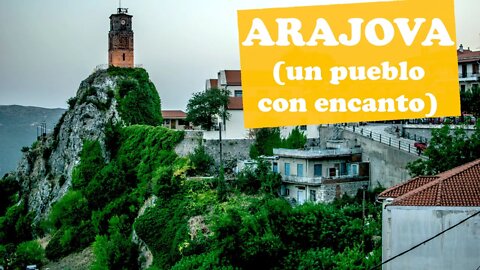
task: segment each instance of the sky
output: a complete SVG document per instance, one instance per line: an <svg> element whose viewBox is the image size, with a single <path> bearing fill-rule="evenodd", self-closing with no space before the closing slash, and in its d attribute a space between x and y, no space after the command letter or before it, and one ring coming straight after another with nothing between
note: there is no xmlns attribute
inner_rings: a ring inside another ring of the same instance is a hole
<svg viewBox="0 0 480 270"><path fill-rule="evenodd" d="M91 74L97 65L106 64L108 60L108 35L110 14L115 13L119 4L118 0L21 0L1 0L0 17L2 21L0 25L0 106L13 104L54 108L67 108L66 100L75 95L81 81ZM149 73L162 99L162 109L179 109L184 110L192 93L204 90L206 79L215 78L218 71L226 69L240 69L236 11L240 9L318 5L345 2L336 0L141 0L122 0L122 6L129 8L129 12L133 16L133 28L135 35L135 62L142 65ZM480 0L455 0L455 8L457 32L457 45L461 44L474 50L480 50ZM366 2L351 0L347 2Z"/></svg>

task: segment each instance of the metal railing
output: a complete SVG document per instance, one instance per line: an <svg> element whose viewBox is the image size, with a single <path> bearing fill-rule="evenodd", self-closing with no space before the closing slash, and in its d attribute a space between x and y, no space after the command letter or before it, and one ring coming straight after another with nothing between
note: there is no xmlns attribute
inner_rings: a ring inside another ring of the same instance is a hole
<svg viewBox="0 0 480 270"><path fill-rule="evenodd" d="M478 72L474 73L459 73L459 78L467 78L476 77L480 77L480 73Z"/></svg>
<svg viewBox="0 0 480 270"><path fill-rule="evenodd" d="M306 158L314 158L319 157L334 156L349 155L362 153L362 148L350 148L328 149L314 149L302 150L290 149L276 148L272 150L274 155L285 156L290 156Z"/></svg>
<svg viewBox="0 0 480 270"><path fill-rule="evenodd" d="M368 176L363 176L357 175L350 174L346 175L343 175L327 177L320 176L310 177L301 176L289 175L282 175L282 177L283 181L292 183L305 184L321 184L325 182L326 181L339 180L360 181L364 180L368 178Z"/></svg>
<svg viewBox="0 0 480 270"><path fill-rule="evenodd" d="M417 148L414 146L414 142L406 142L397 137L384 134L380 134L372 131L365 128L353 126L342 126L343 130L344 129L371 139L371 140L382 143L394 148L405 151L409 153L423 155L423 151L419 153Z"/></svg>

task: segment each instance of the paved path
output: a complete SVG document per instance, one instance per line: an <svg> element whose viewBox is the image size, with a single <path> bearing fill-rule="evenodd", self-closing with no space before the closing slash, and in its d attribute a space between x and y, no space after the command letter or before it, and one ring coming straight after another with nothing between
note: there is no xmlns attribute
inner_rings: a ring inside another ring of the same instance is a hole
<svg viewBox="0 0 480 270"><path fill-rule="evenodd" d="M385 129L391 127L393 124L369 124L365 126L342 126L342 128L355 133L390 146L413 154L417 154L417 150L414 145L415 141L410 139L397 137L397 136L387 132Z"/></svg>

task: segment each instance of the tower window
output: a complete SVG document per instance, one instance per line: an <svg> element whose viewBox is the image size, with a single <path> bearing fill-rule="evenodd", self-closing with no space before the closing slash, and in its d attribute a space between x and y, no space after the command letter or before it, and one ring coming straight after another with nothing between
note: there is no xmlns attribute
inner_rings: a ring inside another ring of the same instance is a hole
<svg viewBox="0 0 480 270"><path fill-rule="evenodd" d="M123 61L125 61L125 53L123 53Z"/></svg>

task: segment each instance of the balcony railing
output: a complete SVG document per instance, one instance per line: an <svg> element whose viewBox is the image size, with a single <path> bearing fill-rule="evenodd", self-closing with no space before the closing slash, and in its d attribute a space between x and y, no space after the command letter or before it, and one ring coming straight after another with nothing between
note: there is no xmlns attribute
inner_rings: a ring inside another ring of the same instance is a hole
<svg viewBox="0 0 480 270"><path fill-rule="evenodd" d="M459 73L459 80L462 81L471 81L480 80L480 72L475 72L477 73Z"/></svg>
<svg viewBox="0 0 480 270"><path fill-rule="evenodd" d="M291 175L287 176L282 174L282 178L284 182L303 184L320 184L331 181L336 181L340 180L349 181L359 181L363 180L368 179L368 176L352 175L345 175L329 177L321 177L323 176L313 177L297 176Z"/></svg>
<svg viewBox="0 0 480 270"><path fill-rule="evenodd" d="M315 158L331 156L345 156L362 153L362 148L341 148L339 149L315 149L305 150L283 149L273 149L273 154L279 156L286 157L309 158Z"/></svg>

